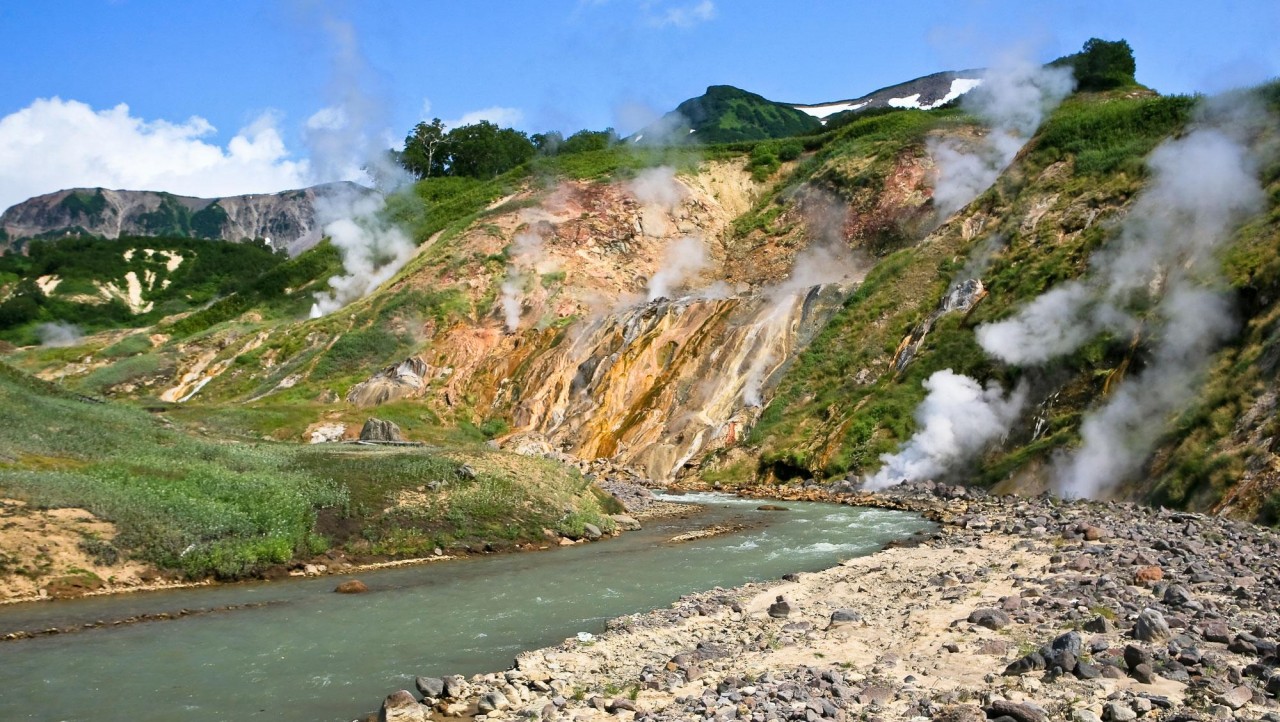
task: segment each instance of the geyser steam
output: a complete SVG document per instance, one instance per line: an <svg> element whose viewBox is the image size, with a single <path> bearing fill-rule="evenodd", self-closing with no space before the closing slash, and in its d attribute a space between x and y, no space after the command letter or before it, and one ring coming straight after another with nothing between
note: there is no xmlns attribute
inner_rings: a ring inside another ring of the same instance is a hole
<svg viewBox="0 0 1280 722"><path fill-rule="evenodd" d="M972 378L944 369L931 375L923 384L929 394L914 413L920 429L897 453L880 457L884 464L878 472L866 480L865 488L874 490L886 488L899 482L933 478L972 458L990 443L1006 434L1020 414L1026 399L1026 388L1020 385L1007 397L997 383L990 382L985 388Z"/></svg>
<svg viewBox="0 0 1280 722"><path fill-rule="evenodd" d="M976 338L988 354L1014 365L1035 365L1069 354L1102 332L1152 339L1142 372L1122 382L1106 402L1086 416L1081 428L1082 446L1054 464L1055 487L1065 496L1097 496L1140 469L1163 431L1165 420L1191 399L1213 350L1231 334L1233 325L1227 302L1217 289L1221 280L1215 254L1238 224L1261 207L1263 195L1250 154L1234 127L1240 113L1201 122L1185 136L1162 143L1149 157L1151 179L1125 218L1117 239L1093 255L1086 278L1061 284L1030 302L1011 318L979 327ZM923 429L867 483L872 487L941 473L965 456L952 450L968 448L957 437L954 425L964 418L965 432L981 446L1009 427L1020 405L1018 391L1006 403L992 386L980 396L973 380L935 374L926 384L931 392L916 414ZM952 403L955 388L963 389L959 403Z"/></svg>
<svg viewBox="0 0 1280 722"><path fill-rule="evenodd" d="M1046 114L1059 104L1074 88L1074 79L1068 67L1045 67L1022 58L1008 57L986 72L980 85L963 97L962 103L990 125L990 132L975 147L967 148L953 140L930 138L927 150L938 166L933 197L940 219L947 217L971 201L992 184L1036 131Z"/></svg>
<svg viewBox="0 0 1280 722"><path fill-rule="evenodd" d="M380 190L368 194L345 188L331 189L316 201L317 221L342 255L345 275L329 278L330 291L316 294L310 317L324 316L366 295L393 276L414 253L414 245L406 234L385 216L385 193L390 193L407 184L408 175L391 160L385 149L388 143L381 120L385 115L379 102L364 90L370 72L350 24L326 17L324 24L334 45L334 69L331 91L336 103L314 114L307 124L307 139L316 171L324 179L370 176Z"/></svg>
<svg viewBox="0 0 1280 722"><path fill-rule="evenodd" d="M521 316L524 287L530 272L536 271L536 266L542 259L542 239L537 233L525 232L517 235L509 252L509 260L506 272L506 278L501 287L500 302L503 312L505 326L509 333L515 333L518 329Z"/></svg>
<svg viewBox="0 0 1280 722"><path fill-rule="evenodd" d="M648 282L648 300L653 301L662 298L666 298L709 267L710 263L706 247L701 239L693 236L685 236L668 245L661 267Z"/></svg>
<svg viewBox="0 0 1280 722"><path fill-rule="evenodd" d="M35 332L42 346L53 347L61 347L74 346L80 342L83 335L81 329L76 325L62 321L42 323L36 326Z"/></svg>

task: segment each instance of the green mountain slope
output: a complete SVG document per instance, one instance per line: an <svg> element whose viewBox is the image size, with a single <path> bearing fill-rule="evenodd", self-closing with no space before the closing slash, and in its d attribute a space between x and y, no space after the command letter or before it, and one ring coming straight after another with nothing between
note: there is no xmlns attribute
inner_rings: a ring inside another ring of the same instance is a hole
<svg viewBox="0 0 1280 722"><path fill-rule="evenodd" d="M1183 133L1196 113L1192 99L1117 92L1079 95L1063 104L994 186L920 244L897 251L880 262L812 346L799 356L751 437L766 478L862 476L872 472L919 428L917 409L925 397L924 380L943 368L1011 388L1021 380L1030 386L1030 407L1006 437L978 459L953 470L955 480L1029 492L1044 490L1056 455L1081 444L1081 422L1127 379L1141 374L1158 351L1160 333L1104 334L1054 363L1025 369L995 361L980 348L974 332L981 324L1006 318L1046 290L1089 273L1092 253L1120 236L1124 216L1149 182L1148 154L1163 141ZM1159 432L1156 451L1118 493L1136 499L1198 509L1229 507L1240 514L1273 518L1280 470L1269 434L1275 429L1274 398L1280 288L1280 165L1271 149L1277 138L1276 116L1258 116L1247 137L1270 205L1236 231L1219 255L1226 273L1225 289L1242 329L1216 353L1209 372L1192 403L1173 417L1144 419ZM958 281L981 278L986 293L968 313L935 314ZM1272 84L1234 102L1280 108L1280 85Z"/></svg>
<svg viewBox="0 0 1280 722"><path fill-rule="evenodd" d="M635 137L660 138L659 142L681 142L681 134L691 134L701 143L708 144L782 138L821 130L821 123L815 118L792 107L768 100L758 95L728 85L709 86L703 95L686 100L652 126L637 133Z"/></svg>

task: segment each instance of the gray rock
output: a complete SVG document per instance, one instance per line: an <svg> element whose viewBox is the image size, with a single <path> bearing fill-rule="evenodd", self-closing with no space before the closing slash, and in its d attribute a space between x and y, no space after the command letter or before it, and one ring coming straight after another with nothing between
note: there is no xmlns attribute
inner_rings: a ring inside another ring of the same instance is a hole
<svg viewBox="0 0 1280 722"><path fill-rule="evenodd" d="M424 697L435 698L439 698L443 695L444 689L444 682L442 678L418 676L415 680L415 685L419 691Z"/></svg>
<svg viewBox="0 0 1280 722"><path fill-rule="evenodd" d="M1082 625L1084 630L1093 633L1098 633L1107 634L1115 631L1115 625L1107 618L1100 615Z"/></svg>
<svg viewBox="0 0 1280 722"><path fill-rule="evenodd" d="M993 630L998 630L1002 629L1010 624L1011 620L1008 614L1002 610L990 608L974 610L969 616L967 622Z"/></svg>
<svg viewBox="0 0 1280 722"><path fill-rule="evenodd" d="M776 618L785 618L789 616L791 612L791 608L789 603L782 595L778 595L775 602L769 606L767 614L771 617Z"/></svg>
<svg viewBox="0 0 1280 722"><path fill-rule="evenodd" d="M480 714L485 714L504 709L510 706L510 702L503 693L495 690L481 695L477 701L477 709Z"/></svg>
<svg viewBox="0 0 1280 722"><path fill-rule="evenodd" d="M1048 722L1048 715L1044 710L1027 703L1018 703L1006 700L994 700L988 708L988 716L998 718L1002 716L1008 717L1020 722Z"/></svg>
<svg viewBox="0 0 1280 722"><path fill-rule="evenodd" d="M1072 722L1101 722L1101 718L1092 711L1085 709L1075 709L1072 714Z"/></svg>
<svg viewBox="0 0 1280 722"><path fill-rule="evenodd" d="M1131 674L1135 680L1143 684L1150 684L1154 683L1155 677L1154 670L1151 664L1143 663L1134 666L1131 670Z"/></svg>
<svg viewBox="0 0 1280 722"><path fill-rule="evenodd" d="M832 612L830 620L829 628L835 628L851 624L861 623L863 619L862 615L856 611L851 609L843 608Z"/></svg>
<svg viewBox="0 0 1280 722"><path fill-rule="evenodd" d="M1217 703L1222 704L1234 710L1238 710L1250 702L1253 694L1251 688L1242 685L1237 686L1218 696L1215 700Z"/></svg>
<svg viewBox="0 0 1280 722"><path fill-rule="evenodd" d="M384 442L402 442L406 440L400 427L392 422L371 417L365 423L361 430L359 437L361 441Z"/></svg>
<svg viewBox="0 0 1280 722"><path fill-rule="evenodd" d="M590 523L584 523L583 528L585 537L590 540L599 540L603 535L603 533L599 527Z"/></svg>
<svg viewBox="0 0 1280 722"><path fill-rule="evenodd" d="M633 517L625 514L615 514L610 517L620 529L628 531L641 530L641 523Z"/></svg>
<svg viewBox="0 0 1280 722"><path fill-rule="evenodd" d="M466 692L466 683L464 678L460 675L451 675L443 678L445 698L454 699L460 699L464 697Z"/></svg>
<svg viewBox="0 0 1280 722"><path fill-rule="evenodd" d="M1169 625L1158 611L1149 608L1143 610L1138 616L1133 631L1134 638L1141 641L1158 642L1168 640L1172 635Z"/></svg>
<svg viewBox="0 0 1280 722"><path fill-rule="evenodd" d="M1112 701L1105 704L1103 710L1103 718L1109 722L1126 722L1137 719L1137 713L1132 710L1126 703L1119 701Z"/></svg>
<svg viewBox="0 0 1280 722"><path fill-rule="evenodd" d="M605 711L612 714L617 714L623 711L629 711L634 712L637 708L635 702L629 699L623 698L617 698L606 704Z"/></svg>

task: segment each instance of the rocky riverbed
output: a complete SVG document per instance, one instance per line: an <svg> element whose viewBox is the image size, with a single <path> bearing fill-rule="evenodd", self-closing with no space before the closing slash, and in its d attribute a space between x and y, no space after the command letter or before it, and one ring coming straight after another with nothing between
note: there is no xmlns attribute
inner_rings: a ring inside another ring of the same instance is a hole
<svg viewBox="0 0 1280 722"><path fill-rule="evenodd" d="M414 721L446 718L578 720L916 720L1034 722L1053 720L1280 720L1277 644L1280 639L1280 541L1271 530L1230 520L1124 504L988 496L979 491L924 482L867 495L846 488L770 490L769 496L917 510L940 522L939 532L821 572L789 575L782 580L690 595L663 609L613 620L603 634L521 654L508 671L470 677L417 678L416 689L393 693L369 719Z"/></svg>

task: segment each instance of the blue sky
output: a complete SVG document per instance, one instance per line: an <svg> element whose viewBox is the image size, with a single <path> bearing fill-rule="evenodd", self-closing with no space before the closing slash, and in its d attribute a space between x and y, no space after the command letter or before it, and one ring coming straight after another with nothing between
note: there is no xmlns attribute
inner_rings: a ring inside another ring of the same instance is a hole
<svg viewBox="0 0 1280 722"><path fill-rule="evenodd" d="M485 116L530 132L614 126L624 134L713 84L733 84L776 100L811 103L847 98L938 70L981 67L1012 48L1043 61L1074 51L1089 37L1126 38L1135 49L1140 81L1162 92L1208 92L1280 76L1280 1L1222 2L963 0L886 3L854 0L482 0L286 1L282 2L97 0L32 1L0 0L0 26L6 30L0 49L0 208L32 195L75 185L138 187L211 195L265 191L351 173L349 159L319 158L314 127L325 125L323 109L347 107L349 125L360 125L370 145L401 139L416 121L434 116L457 122Z"/></svg>

